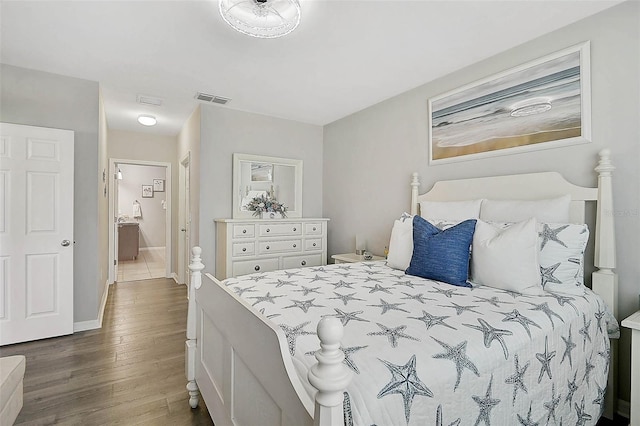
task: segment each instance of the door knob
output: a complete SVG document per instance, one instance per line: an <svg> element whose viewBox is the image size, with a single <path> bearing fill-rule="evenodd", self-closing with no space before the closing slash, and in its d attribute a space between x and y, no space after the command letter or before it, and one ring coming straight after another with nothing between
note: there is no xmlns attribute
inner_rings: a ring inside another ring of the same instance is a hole
<svg viewBox="0 0 640 426"><path fill-rule="evenodd" d="M61 246L66 247L70 245L70 241L66 239L61 242Z"/></svg>

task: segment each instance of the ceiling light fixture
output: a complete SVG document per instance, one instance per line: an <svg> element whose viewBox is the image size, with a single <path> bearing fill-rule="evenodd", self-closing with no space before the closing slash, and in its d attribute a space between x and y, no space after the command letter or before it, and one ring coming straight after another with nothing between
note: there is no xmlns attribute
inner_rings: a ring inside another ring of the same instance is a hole
<svg viewBox="0 0 640 426"><path fill-rule="evenodd" d="M150 115L139 115L138 118L138 122L143 125L146 126L151 126L156 125L157 121L155 117Z"/></svg>
<svg viewBox="0 0 640 426"><path fill-rule="evenodd" d="M298 25L300 21L300 5L298 0L219 0L219 10L222 17L231 27L240 32L247 35L259 38L275 38L283 36L293 31Z"/></svg>

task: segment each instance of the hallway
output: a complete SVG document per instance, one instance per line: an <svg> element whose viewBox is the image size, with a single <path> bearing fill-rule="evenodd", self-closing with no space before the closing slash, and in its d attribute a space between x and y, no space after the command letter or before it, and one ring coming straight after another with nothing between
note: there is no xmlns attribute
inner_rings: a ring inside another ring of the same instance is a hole
<svg viewBox="0 0 640 426"><path fill-rule="evenodd" d="M0 357L23 353L26 357L26 370L24 382L24 405L15 425L37 424L88 425L123 424L162 425L213 425L203 402L195 411L189 408L184 369L184 348L187 310L186 287L177 285L173 280L163 278L134 282L123 282L112 285L107 302L102 329L77 333L67 336L7 346L0 349Z"/></svg>

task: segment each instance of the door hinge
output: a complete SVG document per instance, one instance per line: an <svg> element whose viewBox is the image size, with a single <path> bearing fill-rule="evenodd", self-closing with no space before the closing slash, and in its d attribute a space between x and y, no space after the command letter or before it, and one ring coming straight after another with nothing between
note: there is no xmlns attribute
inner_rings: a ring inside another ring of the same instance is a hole
<svg viewBox="0 0 640 426"><path fill-rule="evenodd" d="M117 260L114 259L114 266L117 265Z"/></svg>

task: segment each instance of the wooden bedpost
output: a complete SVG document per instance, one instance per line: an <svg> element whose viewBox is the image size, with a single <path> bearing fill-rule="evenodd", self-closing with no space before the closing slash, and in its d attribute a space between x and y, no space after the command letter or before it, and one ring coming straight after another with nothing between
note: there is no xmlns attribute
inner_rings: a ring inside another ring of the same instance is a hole
<svg viewBox="0 0 640 426"><path fill-rule="evenodd" d="M592 274L592 290L601 296L616 318L618 314L618 277L614 269L616 265L615 230L614 224L615 212L613 208L612 185L612 173L615 169L610 158L610 150L604 149L599 152L599 162L595 170L598 174L598 196L595 241L595 256L594 265L599 269ZM617 340L611 340L610 363L608 385L603 416L613 419L616 410L617 400Z"/></svg>
<svg viewBox="0 0 640 426"><path fill-rule="evenodd" d="M345 390L351 380L352 374L343 363L344 355L340 348L340 344L344 331L341 321L335 317L325 317L318 322L317 333L320 340L321 349L316 352L315 356L318 362L308 372L309 381L318 391L315 398L314 426L331 426L342 425L344 421L343 404Z"/></svg>
<svg viewBox="0 0 640 426"><path fill-rule="evenodd" d="M411 189L411 212L410 210L411 215L418 215L418 198L419 188L420 184L417 171L412 174Z"/></svg>
<svg viewBox="0 0 640 426"><path fill-rule="evenodd" d="M614 221L615 213L613 208L612 185L612 173L615 169L610 160L610 152L607 148L599 152L599 162L595 170L598 174L598 201L595 240L595 266L599 269L592 275L592 289L601 296L617 318L617 274L614 270L616 263L615 232Z"/></svg>
<svg viewBox="0 0 640 426"><path fill-rule="evenodd" d="M192 248L192 260L188 267L192 273L188 293L188 305L187 328L186 334L187 338L185 345L185 372L188 382L186 386L190 396L189 401L191 408L197 408L199 401L199 391L195 379L195 361L197 344L196 337L196 303L195 290L199 289L201 285L201 272L204 268L200 256L202 251L200 247L196 246Z"/></svg>

